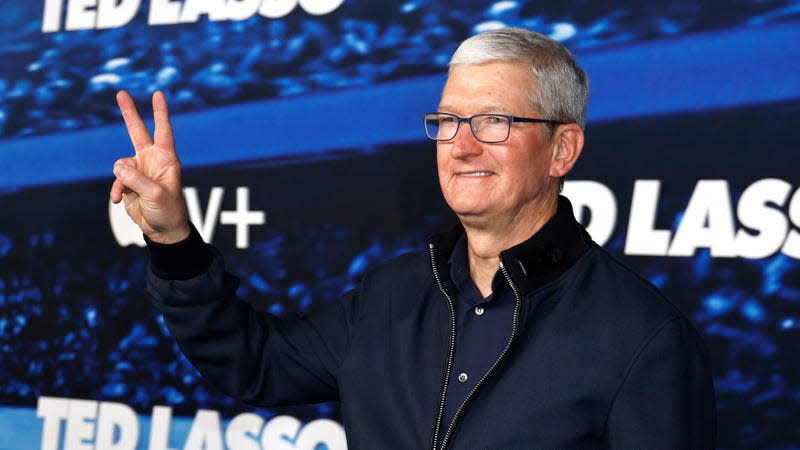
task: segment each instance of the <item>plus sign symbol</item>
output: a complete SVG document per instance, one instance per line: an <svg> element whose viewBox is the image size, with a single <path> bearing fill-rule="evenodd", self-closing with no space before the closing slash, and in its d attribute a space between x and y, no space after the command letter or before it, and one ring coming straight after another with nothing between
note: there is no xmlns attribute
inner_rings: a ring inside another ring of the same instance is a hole
<svg viewBox="0 0 800 450"><path fill-rule="evenodd" d="M236 191L236 211L222 211L220 218L220 223L224 225L236 225L236 247L241 249L249 247L249 226L262 225L265 223L265 213L262 211L251 211L249 208L249 188L245 187L238 187Z"/></svg>
<svg viewBox="0 0 800 450"><path fill-rule="evenodd" d="M249 247L250 227L264 225L266 216L264 211L250 209L250 191L248 187L236 187L236 210L221 211L222 202L225 194L225 187L213 187L210 192L206 208L203 210L197 189L193 187L184 187L183 192L190 221L194 224L205 241L211 244L217 224L235 226L236 247L240 249ZM136 224L130 219L125 211L123 203L113 204L109 199L109 219L112 232L116 240L120 246L136 245L144 248L145 243L141 232Z"/></svg>

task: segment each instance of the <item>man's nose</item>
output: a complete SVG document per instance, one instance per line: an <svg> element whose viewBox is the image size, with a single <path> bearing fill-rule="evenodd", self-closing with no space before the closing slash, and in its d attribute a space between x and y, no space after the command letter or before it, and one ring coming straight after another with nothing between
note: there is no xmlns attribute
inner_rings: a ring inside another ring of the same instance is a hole
<svg viewBox="0 0 800 450"><path fill-rule="evenodd" d="M462 123L453 139L453 146L451 149L451 153L453 157L460 158L476 155L482 153L482 145L475 137L470 128L470 124L468 123Z"/></svg>

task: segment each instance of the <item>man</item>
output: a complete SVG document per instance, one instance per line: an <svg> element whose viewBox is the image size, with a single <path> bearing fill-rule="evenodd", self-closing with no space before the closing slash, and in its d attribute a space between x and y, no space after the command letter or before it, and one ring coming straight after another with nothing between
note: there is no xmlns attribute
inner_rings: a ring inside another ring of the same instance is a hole
<svg viewBox="0 0 800 450"><path fill-rule="evenodd" d="M111 200L125 202L126 209L146 235L152 262L147 289L185 353L208 380L226 392L251 404L272 405L339 400L350 448L713 448L715 443L714 395L708 359L698 335L686 318L651 285L602 251L575 220L568 200L558 195L561 182L581 155L589 81L564 47L543 35L519 29L507 29L478 35L465 41L453 55L438 111L424 115L426 134L437 142L438 180L447 203L456 212L461 225L449 233L432 237L428 252L402 256L367 273L358 287L342 300L308 316L277 318L254 310L235 298L237 278L226 273L220 254L202 240L187 220L180 188L180 171L163 94L154 94L155 133L152 141L127 93L117 97L137 155L115 163Z"/></svg>

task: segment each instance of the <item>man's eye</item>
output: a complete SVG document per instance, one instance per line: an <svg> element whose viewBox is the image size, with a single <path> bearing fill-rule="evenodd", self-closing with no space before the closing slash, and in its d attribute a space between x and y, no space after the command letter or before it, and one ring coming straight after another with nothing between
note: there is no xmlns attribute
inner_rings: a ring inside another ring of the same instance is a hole
<svg viewBox="0 0 800 450"><path fill-rule="evenodd" d="M456 118L447 116L443 116L445 117L440 117L439 122L440 120L440 124L444 125L448 125L453 124L456 122Z"/></svg>
<svg viewBox="0 0 800 450"><path fill-rule="evenodd" d="M495 125L502 124L506 121L505 117L499 116L486 116L485 121L485 123L492 125Z"/></svg>

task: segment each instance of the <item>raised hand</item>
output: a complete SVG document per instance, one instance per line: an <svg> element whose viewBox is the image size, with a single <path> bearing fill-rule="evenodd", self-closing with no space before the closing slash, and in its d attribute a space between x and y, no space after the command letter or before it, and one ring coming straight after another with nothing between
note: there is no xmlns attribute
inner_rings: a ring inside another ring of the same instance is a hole
<svg viewBox="0 0 800 450"><path fill-rule="evenodd" d="M154 93L152 99L155 127L152 138L136 108L134 101L127 92L121 91L115 96L135 151L135 156L120 159L115 162L113 171L116 178L111 188L110 197L114 203L124 202L127 213L149 239L161 243L174 243L185 239L190 233L185 204L181 191L180 170L180 161L175 150L174 137L164 94L159 91Z"/></svg>

